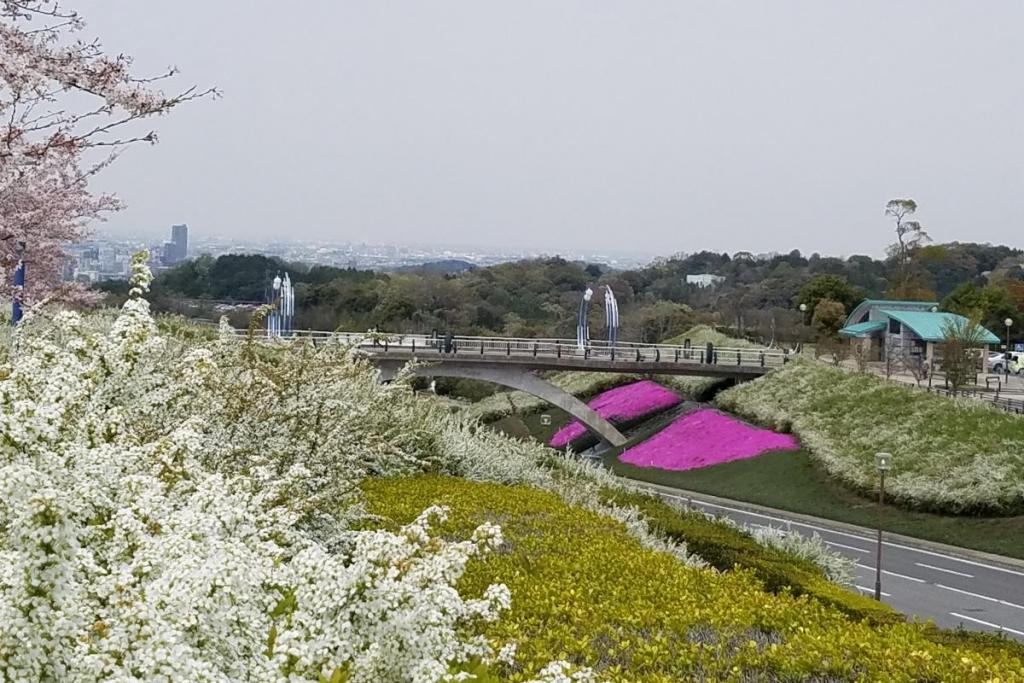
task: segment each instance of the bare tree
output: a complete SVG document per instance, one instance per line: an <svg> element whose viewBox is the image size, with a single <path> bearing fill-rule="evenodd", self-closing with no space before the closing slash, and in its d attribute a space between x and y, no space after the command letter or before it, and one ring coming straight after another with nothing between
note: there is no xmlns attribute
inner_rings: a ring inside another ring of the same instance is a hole
<svg viewBox="0 0 1024 683"><path fill-rule="evenodd" d="M871 357L871 347L870 343L863 343L864 340L851 340L851 355L856 365L857 371L863 373L867 371Z"/></svg>
<svg viewBox="0 0 1024 683"><path fill-rule="evenodd" d="M900 346L895 342L891 336L886 335L884 345L884 363L885 375L887 379L891 378L892 374L897 371L902 363L902 359L900 353Z"/></svg>
<svg viewBox="0 0 1024 683"><path fill-rule="evenodd" d="M979 360L984 344L984 331L976 321L963 318L949 320L944 326L942 340L939 344L942 366L947 382L955 393L975 378L979 365Z"/></svg>
<svg viewBox="0 0 1024 683"><path fill-rule="evenodd" d="M914 379L916 384L920 386L921 382L927 379L929 370L928 366L920 355L905 353L903 360L903 366Z"/></svg>
<svg viewBox="0 0 1024 683"><path fill-rule="evenodd" d="M841 339L834 336L822 336L817 341L815 345L815 356L819 358L824 358L836 366L840 365L850 354L850 345L845 342Z"/></svg>

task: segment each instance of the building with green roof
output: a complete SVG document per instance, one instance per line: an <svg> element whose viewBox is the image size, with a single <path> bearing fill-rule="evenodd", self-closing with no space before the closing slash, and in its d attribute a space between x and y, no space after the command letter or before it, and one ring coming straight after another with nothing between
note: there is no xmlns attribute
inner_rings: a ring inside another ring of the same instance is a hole
<svg viewBox="0 0 1024 683"><path fill-rule="evenodd" d="M968 322L966 318L957 314L938 311L938 302L901 301L865 299L852 310L839 334L846 338L871 360L881 361L898 359L907 362L923 363L930 366L934 360L935 344L942 340L945 330L951 325L960 325ZM988 345L997 344L1001 341L989 330L981 328L982 342Z"/></svg>

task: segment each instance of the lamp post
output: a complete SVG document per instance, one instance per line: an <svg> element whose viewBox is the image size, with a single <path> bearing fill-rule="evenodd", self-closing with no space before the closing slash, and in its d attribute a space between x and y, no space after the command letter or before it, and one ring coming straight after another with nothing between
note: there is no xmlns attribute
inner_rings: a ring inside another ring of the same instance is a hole
<svg viewBox="0 0 1024 683"><path fill-rule="evenodd" d="M594 293L590 286L588 285L583 295L580 305L578 317L577 334L577 346L580 351L586 352L588 346L590 341L589 334L589 329L587 320L588 308Z"/></svg>
<svg viewBox="0 0 1024 683"><path fill-rule="evenodd" d="M883 532L882 527L882 507L884 504L884 492L885 474L890 469L891 463L891 454L881 452L875 454L875 463L880 476L879 500L877 548L876 560L875 599L881 601L882 543Z"/></svg>
<svg viewBox="0 0 1024 683"><path fill-rule="evenodd" d="M1008 375L1009 373L1010 351L1010 329L1013 323L1011 318L1007 317L1004 321L1006 328L1006 351L1005 351L1003 364L1004 368L1004 372Z"/></svg>
<svg viewBox="0 0 1024 683"><path fill-rule="evenodd" d="M800 343L799 346L801 353L803 350L803 346L805 334L806 320L806 312L808 308L806 303L802 303L798 306L801 313Z"/></svg>

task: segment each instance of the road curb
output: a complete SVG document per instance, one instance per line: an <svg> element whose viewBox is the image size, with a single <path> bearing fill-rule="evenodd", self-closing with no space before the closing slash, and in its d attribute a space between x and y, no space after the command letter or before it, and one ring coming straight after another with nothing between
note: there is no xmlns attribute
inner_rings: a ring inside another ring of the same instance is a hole
<svg viewBox="0 0 1024 683"><path fill-rule="evenodd" d="M811 524L835 531L871 536L877 533L877 529L859 526L847 523L779 509L748 502L735 500L660 484L651 483L624 477L616 477L619 481L640 488L683 496L699 501L732 507L742 510L789 519L796 522ZM885 540L894 541L913 548L959 557L970 560L987 562L1011 570L1024 571L1024 560L932 541L885 531Z"/></svg>

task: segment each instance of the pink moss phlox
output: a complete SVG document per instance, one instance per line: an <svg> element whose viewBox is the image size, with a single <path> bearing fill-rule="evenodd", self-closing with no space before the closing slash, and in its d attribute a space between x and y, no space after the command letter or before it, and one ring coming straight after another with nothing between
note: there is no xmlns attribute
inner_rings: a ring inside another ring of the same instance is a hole
<svg viewBox="0 0 1024 683"><path fill-rule="evenodd" d="M658 412L676 405L682 401L681 397L674 392L648 379L611 389L595 396L587 405L604 418L615 421L627 421ZM550 446L558 448L564 447L585 434L587 430L585 426L577 420L573 420L556 432L549 442Z"/></svg>
<svg viewBox="0 0 1024 683"><path fill-rule="evenodd" d="M700 468L733 461L755 457L769 451L782 450L795 450L800 446L792 435L781 434L748 425L730 416L708 409L701 409L682 416L653 437L622 453L619 457L620 461L642 467L679 471Z"/></svg>

